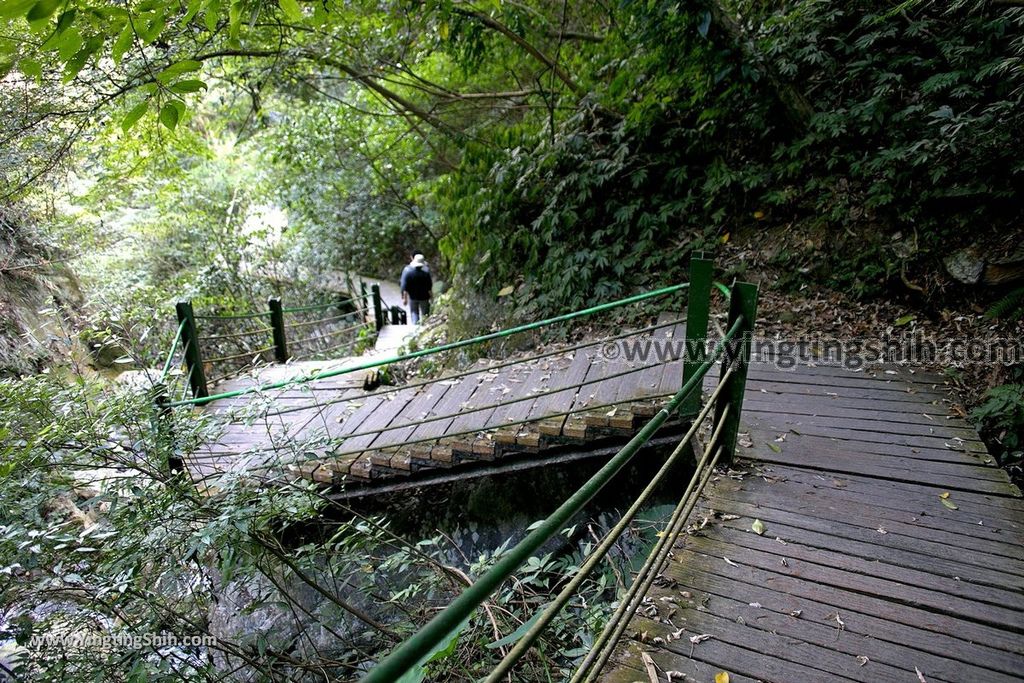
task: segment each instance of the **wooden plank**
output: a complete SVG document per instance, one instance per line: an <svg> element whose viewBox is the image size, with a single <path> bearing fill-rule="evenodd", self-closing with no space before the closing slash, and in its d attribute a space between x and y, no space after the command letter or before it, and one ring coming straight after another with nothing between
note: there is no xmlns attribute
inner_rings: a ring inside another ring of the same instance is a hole
<svg viewBox="0 0 1024 683"><path fill-rule="evenodd" d="M828 683L855 680L845 676L818 668L820 659L827 655L828 651L789 640L785 641L775 635L738 625L723 624L719 619L714 636L693 646L687 637L649 648L656 652L669 653L662 659L654 657L656 663L665 670L676 670L690 675L696 670L694 662L704 662L714 671L725 671L732 675L771 681L809 681ZM640 617L635 620L635 632L647 631L651 639L671 634L676 628ZM780 651L790 649L802 651L806 663L800 663L779 657ZM857 666L856 659L849 657L853 666ZM715 681L713 673L711 678L697 680ZM644 677L639 680L646 683L651 679Z"/></svg>
<svg viewBox="0 0 1024 683"><path fill-rule="evenodd" d="M601 683L648 683L650 679L642 663L641 652L647 653L651 657L659 671L679 671L688 677L674 680L691 681L712 683L721 668L696 659L682 660L678 654L664 649L630 640L625 640L617 649L597 680ZM730 673L730 683L763 683L763 679L759 677L754 678L734 673Z"/></svg>
<svg viewBox="0 0 1024 683"><path fill-rule="evenodd" d="M909 401L897 401L880 398L876 396L860 397L853 397L845 395L812 395L801 393L774 393L750 390L745 394L744 407L748 404L761 409L786 414L811 414L840 415L842 410L856 411L864 415L870 416L884 413L887 419L895 421L904 421L909 417L920 417L923 421L937 423L950 419L960 424L966 424L960 416L951 417L953 403L943 400L925 402Z"/></svg>
<svg viewBox="0 0 1024 683"><path fill-rule="evenodd" d="M869 669L858 660L857 655L836 650L830 641L834 638L836 628L821 627L825 631L830 631L826 637L816 633L824 643L812 642L800 638L753 626L746 620L766 617L749 608L739 621L721 617L706 607L702 610L688 610L673 618L673 625L685 627L687 633L710 635L713 640L743 649L742 660L719 660L718 664L731 671L742 671L751 675L758 675L746 660L750 651L771 657L785 667L786 675L801 677L780 679L790 681L804 680L811 681L832 679L858 681L862 683L890 682L895 683L912 680L908 675L914 676L913 666L904 662L900 668L881 661L874 661ZM687 636L665 644L664 648L688 660L692 658L705 659L708 639L687 650L691 644ZM650 639L657 637L665 640L678 630L669 625L639 615L634 620L637 629L648 632ZM809 668L799 673L793 670L793 666ZM932 681L941 680L933 676Z"/></svg>
<svg viewBox="0 0 1024 683"><path fill-rule="evenodd" d="M1024 656L1024 639L1000 625L995 626L938 610L934 610L895 599L901 597L901 589L879 596L876 592L860 590L860 581L837 585L833 583L817 581L813 575L804 575L793 572L793 567L783 567L777 559L768 561L765 569L755 563L738 563L731 565L724 561L722 551L729 552L727 547L709 548L712 554L697 546L688 543L685 550L677 551L673 560L666 569L665 576L683 585L694 583L699 573L730 579L794 598L814 600L841 607L844 621L846 612L865 615L957 639L965 644L959 648L964 661L971 661L973 642L1018 656Z"/></svg>
<svg viewBox="0 0 1024 683"><path fill-rule="evenodd" d="M446 383L448 387L444 394L431 411L436 416L449 415L453 417L441 420L437 420L417 426L409 439L416 440L430 438L442 438L448 431L455 417L463 408L466 401L479 385L480 375L475 374L452 380L439 380L443 383ZM482 368L481 373L486 372Z"/></svg>
<svg viewBox="0 0 1024 683"><path fill-rule="evenodd" d="M919 606L948 615L972 620L999 628L1019 631L1024 629L1024 615L1019 611L991 604L981 603L902 582L862 573L844 567L860 567L859 563L852 560L842 567L834 567L789 557L786 565L782 565L780 557L717 540L692 537L686 540L686 547L707 554L719 554L740 565L773 571L780 574L797 577L823 585L839 587L882 598L907 606Z"/></svg>
<svg viewBox="0 0 1024 683"><path fill-rule="evenodd" d="M839 448L878 455L889 455L925 461L964 463L975 465L989 465L986 461L992 458L986 454L979 454L945 448L930 448L910 447L893 443L875 442L865 442L854 439L829 436L827 432L811 428L814 433L807 433L799 428L795 428L800 443L805 447L825 452ZM752 438L766 443L773 442L782 433L787 433L787 442L793 435L793 429L770 429L758 423L741 423Z"/></svg>
<svg viewBox="0 0 1024 683"><path fill-rule="evenodd" d="M786 524L778 519L783 516L773 511L733 502L728 509L731 513L746 515L746 520L717 521L701 530L705 536L764 553L796 558L898 581L912 581L914 585L980 602L986 602L1020 608L1024 605L1024 577L1019 563L1013 568L1012 561L1005 557L964 554L961 563L945 557L921 553L910 547L909 538L890 538L891 534L831 522L832 533L821 532L828 524L809 531L809 522ZM763 537L749 530L752 519L761 519L767 529Z"/></svg>
<svg viewBox="0 0 1024 683"><path fill-rule="evenodd" d="M821 487L837 488L861 495L872 495L880 498L889 506L914 512L922 510L934 510L937 502L941 505L938 496L946 490L942 487L934 487L918 483L874 479L856 474L824 472L808 468L778 464L771 466L772 476L790 481ZM954 500L961 507L962 515L976 517L976 521L982 521L989 516L1010 521L1018 525L1024 525L1024 500L966 491L957 493Z"/></svg>
<svg viewBox="0 0 1024 683"><path fill-rule="evenodd" d="M342 436L386 428L391 425L394 419L417 394L417 389L409 389L393 394L389 400L368 400L364 405L353 413L333 432L333 436ZM341 447L343 451L365 450L370 447L379 435L374 433L346 438Z"/></svg>
<svg viewBox="0 0 1024 683"><path fill-rule="evenodd" d="M797 457L809 456L806 464L811 465L817 455L840 458L849 458L857 464L874 464L891 468L895 467L904 468L913 482L918 473L973 479L1009 485L1009 478L1003 470L989 465L970 455L961 453L957 459L931 459L889 454L879 454L861 449L851 452L858 445L851 441L839 441L826 444L809 443L806 437L776 430L766 431L750 429L748 433L754 445L752 450L759 454L767 444ZM780 435L787 437L783 442L779 442Z"/></svg>
<svg viewBox="0 0 1024 683"><path fill-rule="evenodd" d="M1018 496L1017 489L1007 482L968 478L951 474L940 475L915 469L909 464L913 461L886 456L890 460L889 464L883 464L869 455L849 452L835 448L826 453L808 449L800 449L788 442L779 445L779 453L769 448L762 442L755 442L754 448L744 449L744 457L755 459L759 461L816 468L832 472L865 475L878 478L937 486L945 489L987 493L995 495L1014 497Z"/></svg>
<svg viewBox="0 0 1024 683"><path fill-rule="evenodd" d="M678 345L679 357L675 359L666 358L664 364L665 369L661 378L660 393L667 394L676 394L683 386L683 355L685 347L685 325L681 323L671 327L671 336L666 341L673 346L673 350L678 350L674 347Z"/></svg>
<svg viewBox="0 0 1024 683"><path fill-rule="evenodd" d="M557 436L561 433L567 417L563 416L541 419L542 416L570 410L576 399L577 390L576 385L583 381L590 367L590 359L595 352L587 349L581 349L576 351L567 369L563 372L559 373L557 386L567 388L537 399L529 416L530 420L539 420L538 430L541 434L549 436Z"/></svg>
<svg viewBox="0 0 1024 683"><path fill-rule="evenodd" d="M485 408L474 412L463 412L455 417L447 431L446 436L455 439L448 444L461 452L488 459L495 455L495 447L493 442L475 437L472 433L456 436L459 432L484 432L495 423L492 419L496 409L486 407L505 401L516 396L515 391L521 391L524 386L523 379L530 369L520 366L511 366L482 377L480 382L464 404L464 411L475 408Z"/></svg>
<svg viewBox="0 0 1024 683"><path fill-rule="evenodd" d="M688 567L688 579L675 588L677 604L684 608L699 605L718 615L744 621L757 628L766 628L808 640L825 638L836 649L851 654L868 656L870 661L887 662L898 665L911 662L939 678L954 681L973 681L1002 680L996 672L1013 676L1024 670L1024 656L989 647L983 641L975 642L966 641L955 636L881 618L872 613L853 611L838 593L832 601L816 600L775 590L770 585L749 583ZM839 614L844 622L843 632L839 633L834 614ZM682 599L681 592L690 592L690 599Z"/></svg>
<svg viewBox="0 0 1024 683"><path fill-rule="evenodd" d="M495 411L494 420L498 430L495 434L495 440L507 446L511 446L516 444L517 435L526 434L525 425L504 426L511 423L526 419L539 399L535 397L531 400L523 401L516 403ZM533 395L545 392L551 388L554 371L550 363L537 363L530 367L528 373L523 382L527 395Z"/></svg>
<svg viewBox="0 0 1024 683"><path fill-rule="evenodd" d="M939 556L946 556L950 547L990 554L1024 561L1024 534L992 523L979 525L975 522L961 522L954 517L960 512L945 508L937 496L932 510L909 513L884 507L875 503L873 498L865 499L858 495L839 497L843 490L820 491L808 486L793 486L788 482L774 482L769 485L752 487L729 480L717 483L708 493L715 505L724 507L732 501L743 503L753 500L758 508L795 513L789 522L805 528L819 528L805 525L810 519L844 523L872 530L884 527L889 534L934 542L936 546L921 546L918 551Z"/></svg>
<svg viewBox="0 0 1024 683"><path fill-rule="evenodd" d="M369 448L376 449L405 443L411 436L422 419L428 416L433 409L443 398L448 389L448 385L441 383L433 383L420 387L416 394L394 418L390 426L409 425L404 427L387 431L380 434L374 439Z"/></svg>
<svg viewBox="0 0 1024 683"><path fill-rule="evenodd" d="M889 388L881 392L873 387L831 387L827 385L805 384L795 381L785 382L783 378L774 376L764 379L748 377L746 388L748 392L757 392L769 396L813 396L825 399L834 398L869 400L877 399L893 402L901 402L919 406L923 403L940 402L948 396L931 392L920 392L910 388L903 390ZM717 379L717 374L709 373L713 381Z"/></svg>
<svg viewBox="0 0 1024 683"><path fill-rule="evenodd" d="M872 431L852 430L837 426L822 428L807 423L804 427L809 435L825 436L830 439L850 441L870 447L875 444L921 449L943 450L941 449L988 455L982 443L961 442L954 437L946 438L935 436L909 436ZM744 422L752 427L759 427L773 429L778 432L788 431L789 427L784 426L778 416L769 423L755 416L748 419L744 415ZM795 428L798 432L803 433L801 429Z"/></svg>
<svg viewBox="0 0 1024 683"><path fill-rule="evenodd" d="M779 410L766 410L755 405L749 407L745 401L743 416L744 420L761 422L765 424L778 424L809 427L838 428L854 431L878 432L895 435L915 436L931 436L948 440L959 438L970 444L979 446L979 450L984 451L984 446L979 439L977 431L966 425L930 422L921 416L921 422L890 421L886 413L867 414L863 416L853 417L828 413L816 415L795 415L788 406Z"/></svg>
<svg viewBox="0 0 1024 683"><path fill-rule="evenodd" d="M748 392L744 401L744 411L782 414L795 417L808 416L812 417L819 416L883 420L887 422L938 427L949 425L956 429L973 429L962 417L948 415L949 405L915 404L879 401L845 401L837 397L830 397L826 400L803 396L769 397L759 392Z"/></svg>

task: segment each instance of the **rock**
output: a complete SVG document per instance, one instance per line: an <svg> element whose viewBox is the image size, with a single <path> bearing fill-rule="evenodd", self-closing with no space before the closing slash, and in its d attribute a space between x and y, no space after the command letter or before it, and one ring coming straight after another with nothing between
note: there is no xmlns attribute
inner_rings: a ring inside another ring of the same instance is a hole
<svg viewBox="0 0 1024 683"><path fill-rule="evenodd" d="M1008 255L989 256L981 253L978 247L972 246L958 251L945 258L943 262L949 274L955 279L966 284L1001 285L1024 279L1024 249Z"/></svg>
<svg viewBox="0 0 1024 683"><path fill-rule="evenodd" d="M966 284L977 284L981 279L985 266L984 258L972 247L960 250L946 257L943 262L949 274L955 279Z"/></svg>
<svg viewBox="0 0 1024 683"><path fill-rule="evenodd" d="M81 510L68 494L62 494L46 502L43 511L46 516L56 516L66 521L73 521L81 524L83 528L90 528L95 522L95 517Z"/></svg>

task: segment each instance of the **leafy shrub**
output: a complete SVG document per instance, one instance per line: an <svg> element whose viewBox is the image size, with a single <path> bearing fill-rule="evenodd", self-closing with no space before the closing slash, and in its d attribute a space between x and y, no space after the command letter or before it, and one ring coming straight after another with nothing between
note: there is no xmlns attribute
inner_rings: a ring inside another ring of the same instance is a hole
<svg viewBox="0 0 1024 683"><path fill-rule="evenodd" d="M974 410L972 416L980 424L983 434L992 442L999 444L1002 450L996 455L1001 464L1018 463L1024 456L1024 384L1005 384L990 389L985 396L985 401Z"/></svg>

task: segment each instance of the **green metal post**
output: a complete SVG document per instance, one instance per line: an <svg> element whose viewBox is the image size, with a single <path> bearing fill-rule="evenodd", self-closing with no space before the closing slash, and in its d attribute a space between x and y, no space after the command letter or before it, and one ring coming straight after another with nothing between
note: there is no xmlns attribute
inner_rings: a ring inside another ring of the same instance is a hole
<svg viewBox="0 0 1024 683"><path fill-rule="evenodd" d="M714 264L712 260L705 258L704 252L694 252L691 257L687 310L683 371L683 384L691 378L706 358L706 345ZM698 414L700 408L701 396L699 391L691 394L681 405L680 414L684 419L692 418Z"/></svg>
<svg viewBox="0 0 1024 683"><path fill-rule="evenodd" d="M753 341L753 333L757 311L758 287L752 283L738 282L732 286L728 323L730 328L738 318L742 317L741 325L724 358L721 371L723 376L727 367L735 363L735 371L730 377L717 402L714 425L718 424L727 405L731 407L725 418L726 422L722 431L720 444L723 448L721 462L728 463L734 457L742 409L747 374Z"/></svg>
<svg viewBox="0 0 1024 683"><path fill-rule="evenodd" d="M176 304L176 310L179 324L184 323L182 331L182 338L185 351L185 358L193 398L202 398L208 396L208 392L199 343L193 308L190 301L181 301Z"/></svg>
<svg viewBox="0 0 1024 683"><path fill-rule="evenodd" d="M154 421L154 429L159 441L167 450L167 471L173 475L181 473L184 469L184 464L181 458L174 450L173 435L170 431L172 409L169 405L169 400L166 383L159 382L153 387Z"/></svg>
<svg viewBox="0 0 1024 683"><path fill-rule="evenodd" d="M382 309L382 304L379 285L373 284L371 287L374 310L376 330L379 332L385 323Z"/></svg>
<svg viewBox="0 0 1024 683"><path fill-rule="evenodd" d="M268 302L274 347L275 358L278 363L286 363L289 357L285 332L283 308L279 297L269 297Z"/></svg>

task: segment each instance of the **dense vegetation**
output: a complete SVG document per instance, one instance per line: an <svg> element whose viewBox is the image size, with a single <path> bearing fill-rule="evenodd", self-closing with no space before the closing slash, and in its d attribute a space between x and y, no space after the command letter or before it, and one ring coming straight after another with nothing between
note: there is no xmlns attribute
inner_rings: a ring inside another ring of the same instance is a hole
<svg viewBox="0 0 1024 683"><path fill-rule="evenodd" d="M113 389L82 368L76 339L102 339L143 366L155 365L174 331L170 305L181 297L224 312L245 309L275 292L296 303L318 300L327 272L394 277L413 251L423 251L452 290L446 305L452 335L557 311L681 278L691 248L718 249L740 273L751 253L774 274L778 289L838 291L851 300L897 302L944 321L949 307L992 308L996 326L1022 318L1020 282L979 291L951 282L942 261L963 246L1000 258L1024 232L1024 7L1000 0L858 2L729 0L600 2L412 0L9 0L0 5L0 202L2 365L12 378L0 384L0 575L0 602L13 606L20 641L35 628L66 628L66 609L49 621L23 608L44 593L87 608L79 616L139 632L196 633L237 576L252 578L258 594L235 598L252 614L273 603L295 610L295 624L347 629L331 648L240 637L209 662L181 652L81 653L42 662L41 676L82 681L103 670L116 680L190 676L213 679L228 663L272 680L327 667L349 673L394 639L388 629L353 629L350 609L308 615L310 583L345 581L362 600L384 596L389 618L408 610L408 627L423 620L431 605L495 558L493 553L453 570L438 538L412 546L391 536L379 520L344 519L330 537L287 549L278 542L283 523L328 511L313 489L283 489L272 495L227 481L215 507L164 473L167 453L148 428L148 402ZM1021 461L1024 411L1019 369L986 376L995 387L974 413L1006 463ZM545 557L495 609L503 633L511 632L572 566L575 548L556 561ZM589 587L597 603L560 626L530 674L543 681L571 663L602 615L603 584ZM98 492L66 470L122 470L125 484ZM479 621L462 646L493 641L492 623ZM473 658L456 655L438 664L466 676ZM68 522L68 503L97 511L92 519ZM13 310L45 308L47 322ZM198 438L202 423L180 426ZM36 330L28 349L17 340Z"/></svg>

